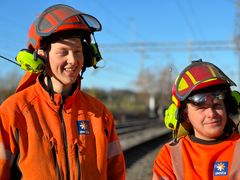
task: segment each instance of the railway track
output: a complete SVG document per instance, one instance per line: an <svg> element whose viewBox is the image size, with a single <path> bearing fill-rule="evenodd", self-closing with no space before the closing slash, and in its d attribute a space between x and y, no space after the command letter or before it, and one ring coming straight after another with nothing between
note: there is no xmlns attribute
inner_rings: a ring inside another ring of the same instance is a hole
<svg viewBox="0 0 240 180"><path fill-rule="evenodd" d="M150 119L140 119L140 120L124 121L126 122L118 123L116 126L116 130L117 128L118 135L122 135L130 133L134 133L138 131L139 131L156 126L156 125L159 126L159 121Z"/></svg>
<svg viewBox="0 0 240 180"><path fill-rule="evenodd" d="M126 163L127 173L127 180L142 180L151 179L152 175L152 169L154 160L158 152L163 144L171 140L171 132L165 128L163 126L159 121L149 120L141 120L137 121L133 121L122 124L118 124L116 127L119 135L120 141L124 154Z"/></svg>
<svg viewBox="0 0 240 180"><path fill-rule="evenodd" d="M165 143L171 140L171 134L170 132L163 135L133 147L124 151L125 161L126 161L127 175L126 179L129 180L150 180L152 176L152 169L155 157L162 146Z"/></svg>
<svg viewBox="0 0 240 180"><path fill-rule="evenodd" d="M119 124L116 125L116 127L119 137L123 151L127 150L145 142L146 142L170 132L169 130L164 127L162 123L158 120L146 119L141 119L143 120L138 120L126 122Z"/></svg>

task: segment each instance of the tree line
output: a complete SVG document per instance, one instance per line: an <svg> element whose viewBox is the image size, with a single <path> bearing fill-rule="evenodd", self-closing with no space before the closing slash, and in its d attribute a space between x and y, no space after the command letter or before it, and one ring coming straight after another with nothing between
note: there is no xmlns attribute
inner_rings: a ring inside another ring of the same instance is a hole
<svg viewBox="0 0 240 180"><path fill-rule="evenodd" d="M153 110L156 116L160 115L162 116L166 107L169 105L171 97L171 88L173 80L172 77L172 66L168 65L170 66L163 68L160 70L145 69L141 70L137 78L133 83L135 86L135 90L123 89L116 89L108 90L96 88L85 88L82 90L101 100L110 110L114 115L116 119L123 120L127 118L149 117L150 110L149 103L149 98L153 96L155 105ZM17 86L22 76L18 71L12 71L5 75L0 75L0 103L12 94L14 93Z"/></svg>

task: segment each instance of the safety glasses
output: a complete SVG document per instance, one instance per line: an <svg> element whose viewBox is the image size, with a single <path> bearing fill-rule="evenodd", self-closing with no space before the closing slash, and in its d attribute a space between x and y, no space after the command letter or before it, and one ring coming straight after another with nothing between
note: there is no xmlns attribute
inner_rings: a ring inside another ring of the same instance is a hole
<svg viewBox="0 0 240 180"><path fill-rule="evenodd" d="M213 91L215 92L206 93L202 93L196 94L187 98L187 102L189 102L197 106L203 106L214 102L218 102L219 100L223 100L225 97L225 92L223 91Z"/></svg>

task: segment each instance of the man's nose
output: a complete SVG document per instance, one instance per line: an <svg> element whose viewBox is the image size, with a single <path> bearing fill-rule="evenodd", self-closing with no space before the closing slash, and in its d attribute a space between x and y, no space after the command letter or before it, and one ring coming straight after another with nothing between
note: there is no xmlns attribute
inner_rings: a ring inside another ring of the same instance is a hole
<svg viewBox="0 0 240 180"><path fill-rule="evenodd" d="M216 110L212 105L210 106L206 109L207 113L207 116L211 118L215 117L216 115Z"/></svg>
<svg viewBox="0 0 240 180"><path fill-rule="evenodd" d="M74 64L78 59L78 58L73 52L69 52L68 58L67 62L71 64Z"/></svg>

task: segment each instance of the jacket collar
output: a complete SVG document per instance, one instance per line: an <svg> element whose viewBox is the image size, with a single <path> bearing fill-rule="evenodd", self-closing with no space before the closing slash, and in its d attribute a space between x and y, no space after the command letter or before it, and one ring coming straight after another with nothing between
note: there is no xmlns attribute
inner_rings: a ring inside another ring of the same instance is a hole
<svg viewBox="0 0 240 180"><path fill-rule="evenodd" d="M66 109L70 109L73 103L76 98L76 97L80 92L80 86L81 82L80 75L77 79L75 83L75 85L73 85L74 89L71 95L67 96L68 97L63 97L62 94L54 93L53 98L52 100L48 92L46 87L44 87L43 80L43 75L40 74L36 79L35 87L37 92L38 92L43 100L48 103L50 107L56 111L58 111L62 103L64 105L63 108Z"/></svg>

